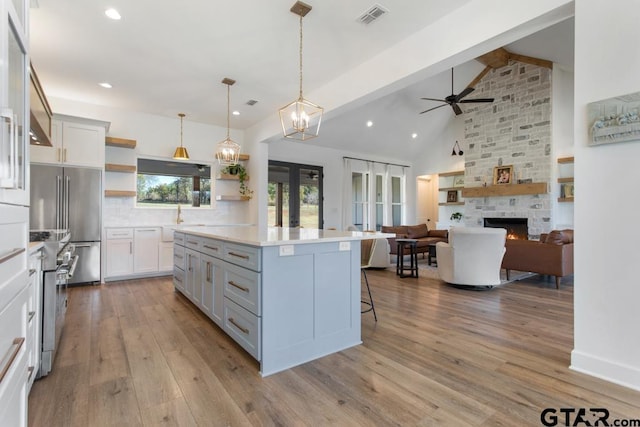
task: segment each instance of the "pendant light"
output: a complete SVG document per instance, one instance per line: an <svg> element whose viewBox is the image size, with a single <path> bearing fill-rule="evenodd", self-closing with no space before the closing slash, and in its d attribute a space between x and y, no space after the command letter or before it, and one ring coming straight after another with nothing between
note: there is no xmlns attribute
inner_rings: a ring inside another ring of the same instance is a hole
<svg viewBox="0 0 640 427"><path fill-rule="evenodd" d="M451 156L461 155L465 154L464 153L460 148L458 141L456 141L453 147ZM457 151L456 153L456 149L457 147Z"/></svg>
<svg viewBox="0 0 640 427"><path fill-rule="evenodd" d="M215 155L220 165L226 165L237 164L238 162L240 151L240 145L230 139L230 86L234 84L236 80L225 78L221 82L227 86L227 134L226 139L218 143Z"/></svg>
<svg viewBox="0 0 640 427"><path fill-rule="evenodd" d="M320 126L323 112L323 108L309 101L304 99L302 87L303 75L302 68L303 60L302 62L303 42L302 19L312 8L312 7L298 0L289 10L300 17L299 70L299 98L279 110L281 124L282 126L284 137L303 141L318 136Z"/></svg>
<svg viewBox="0 0 640 427"><path fill-rule="evenodd" d="M175 153L174 151L173 159L180 160L189 160L189 156L186 148L183 147L183 119L186 115L183 113L179 113L178 115L180 118L180 123L181 127L180 134L180 146L176 148Z"/></svg>

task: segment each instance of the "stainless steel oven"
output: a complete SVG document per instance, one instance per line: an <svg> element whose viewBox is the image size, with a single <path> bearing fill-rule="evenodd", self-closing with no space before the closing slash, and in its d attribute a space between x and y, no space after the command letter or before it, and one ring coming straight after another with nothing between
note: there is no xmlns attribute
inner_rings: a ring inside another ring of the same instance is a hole
<svg viewBox="0 0 640 427"><path fill-rule="evenodd" d="M43 241L44 248L43 271L42 314L42 325L41 365L38 371L37 377L47 376L51 370L64 326L67 306L67 287L69 279L73 276L79 257L75 252L75 245L69 242L70 236L67 230L46 230L30 233L30 241Z"/></svg>

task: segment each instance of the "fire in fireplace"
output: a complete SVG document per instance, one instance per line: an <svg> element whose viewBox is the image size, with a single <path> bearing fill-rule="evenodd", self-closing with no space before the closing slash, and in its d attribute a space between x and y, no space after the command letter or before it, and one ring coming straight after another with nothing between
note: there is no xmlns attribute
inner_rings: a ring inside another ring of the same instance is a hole
<svg viewBox="0 0 640 427"><path fill-rule="evenodd" d="M505 228L507 231L506 239L519 239L528 240L528 218L484 218L484 227L499 228Z"/></svg>

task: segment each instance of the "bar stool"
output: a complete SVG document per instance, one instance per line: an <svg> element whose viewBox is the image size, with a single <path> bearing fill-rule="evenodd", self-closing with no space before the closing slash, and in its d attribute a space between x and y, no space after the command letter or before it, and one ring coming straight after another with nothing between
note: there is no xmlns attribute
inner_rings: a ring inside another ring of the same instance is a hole
<svg viewBox="0 0 640 427"><path fill-rule="evenodd" d="M417 239L396 239L397 247L397 251L396 274L402 278L409 277L418 277L417 243ZM404 262L404 256L407 249L410 257L410 264L406 265ZM408 269L408 274L404 272Z"/></svg>

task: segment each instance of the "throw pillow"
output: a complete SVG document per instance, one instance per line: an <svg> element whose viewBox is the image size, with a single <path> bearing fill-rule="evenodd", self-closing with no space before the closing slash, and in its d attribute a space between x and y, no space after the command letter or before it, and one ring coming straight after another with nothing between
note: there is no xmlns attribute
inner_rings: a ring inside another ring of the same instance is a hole
<svg viewBox="0 0 640 427"><path fill-rule="evenodd" d="M428 229L426 224L421 224L417 225L409 226L407 228L407 234L409 238L414 239L420 238L429 236L428 235Z"/></svg>
<svg viewBox="0 0 640 427"><path fill-rule="evenodd" d="M550 244L561 245L568 242L564 241L567 240L562 231L558 230L552 230L547 236L545 243Z"/></svg>

